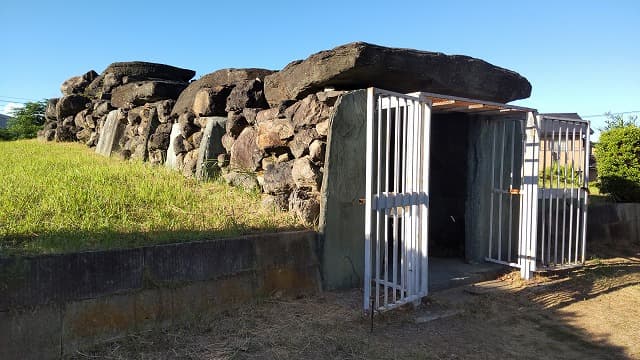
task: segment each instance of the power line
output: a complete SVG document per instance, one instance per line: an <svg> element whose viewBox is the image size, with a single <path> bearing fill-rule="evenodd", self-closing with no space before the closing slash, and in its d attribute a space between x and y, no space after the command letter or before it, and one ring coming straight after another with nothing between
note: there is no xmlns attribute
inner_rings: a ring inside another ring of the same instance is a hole
<svg viewBox="0 0 640 360"><path fill-rule="evenodd" d="M581 118L600 117L605 117L609 115L622 115L627 114L640 113L640 110L636 110L638 111L629 111L613 113L605 114L598 114L582 116L581 114Z"/></svg>
<svg viewBox="0 0 640 360"><path fill-rule="evenodd" d="M0 95L0 97L4 98L13 99L24 100L33 101L37 101L36 99L28 98L14 97L10 96Z"/></svg>
<svg viewBox="0 0 640 360"><path fill-rule="evenodd" d="M13 104L20 104L24 105L26 104L25 102L15 101L4 100L0 99L0 103Z"/></svg>

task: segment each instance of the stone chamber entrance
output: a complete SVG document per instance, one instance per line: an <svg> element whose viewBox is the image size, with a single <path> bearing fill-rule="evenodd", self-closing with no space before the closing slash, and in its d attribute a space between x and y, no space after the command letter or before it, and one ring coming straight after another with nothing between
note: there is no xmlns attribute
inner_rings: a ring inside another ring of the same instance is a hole
<svg viewBox="0 0 640 360"><path fill-rule="evenodd" d="M469 192L467 190L467 184L470 173L469 169L475 158L469 156L469 141L471 121L480 121L469 114L458 112L434 112L432 116L430 150L431 158L430 187L429 240L429 290L434 291L492 278L505 270L503 266L482 261L473 260L473 246L466 244L478 240L467 234L466 224L474 220L468 218L473 215L468 211Z"/></svg>

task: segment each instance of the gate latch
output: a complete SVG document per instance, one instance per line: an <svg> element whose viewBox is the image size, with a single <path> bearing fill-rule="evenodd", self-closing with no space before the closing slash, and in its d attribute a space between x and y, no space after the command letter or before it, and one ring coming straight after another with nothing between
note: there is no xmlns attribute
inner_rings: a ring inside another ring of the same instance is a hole
<svg viewBox="0 0 640 360"><path fill-rule="evenodd" d="M509 190L510 194L515 195L519 195L520 193L520 189L516 188L512 188Z"/></svg>

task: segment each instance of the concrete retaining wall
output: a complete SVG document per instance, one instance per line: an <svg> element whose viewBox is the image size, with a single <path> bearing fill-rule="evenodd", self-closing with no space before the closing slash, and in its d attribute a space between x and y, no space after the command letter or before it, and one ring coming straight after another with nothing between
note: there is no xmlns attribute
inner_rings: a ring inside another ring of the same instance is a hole
<svg viewBox="0 0 640 360"><path fill-rule="evenodd" d="M592 252L591 250L627 250L631 248L640 248L640 203L605 203L603 204L590 204L588 210L587 241L587 251Z"/></svg>
<svg viewBox="0 0 640 360"><path fill-rule="evenodd" d="M0 359L38 359L57 358L83 347L136 331L183 322L211 314L257 297L267 296L277 292L292 296L316 293L320 288L319 264L316 254L316 233L307 231L257 235L238 238L154 246L143 248L20 258L0 259Z"/></svg>

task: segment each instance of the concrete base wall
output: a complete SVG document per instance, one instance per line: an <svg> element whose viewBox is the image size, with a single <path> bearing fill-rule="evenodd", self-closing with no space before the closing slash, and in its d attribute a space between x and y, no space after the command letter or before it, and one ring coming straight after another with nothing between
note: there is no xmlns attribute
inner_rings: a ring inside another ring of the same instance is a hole
<svg viewBox="0 0 640 360"><path fill-rule="evenodd" d="M320 289L319 263L315 253L317 233L313 232L289 232L180 244L164 245L135 249L20 258L0 259L0 348L0 359L54 359L72 353L77 349L146 329L180 323L212 314L254 298L280 293L293 296L317 293Z"/></svg>
<svg viewBox="0 0 640 360"><path fill-rule="evenodd" d="M640 251L640 203L610 203L608 204L590 204L588 208L587 241L587 251L592 253L592 250L600 250L597 252L616 251L627 251L631 250Z"/></svg>

